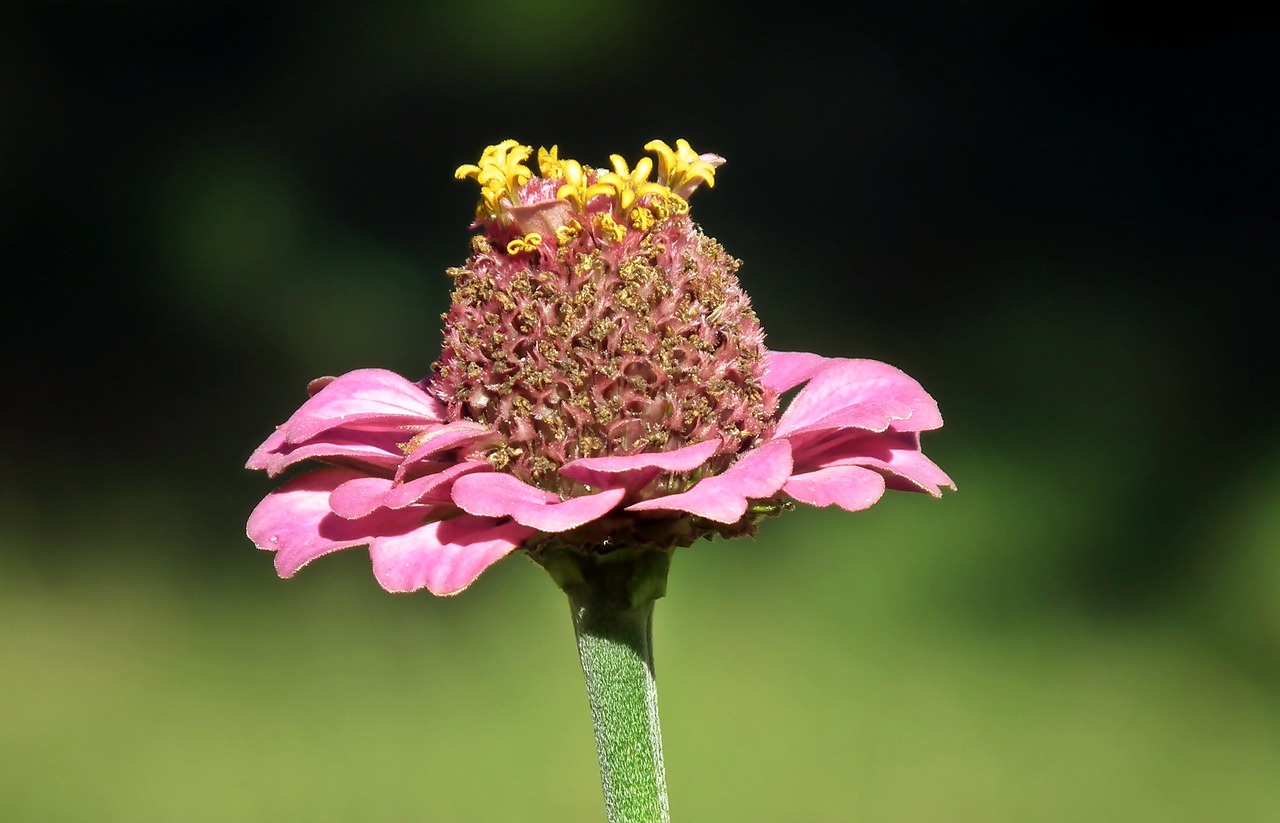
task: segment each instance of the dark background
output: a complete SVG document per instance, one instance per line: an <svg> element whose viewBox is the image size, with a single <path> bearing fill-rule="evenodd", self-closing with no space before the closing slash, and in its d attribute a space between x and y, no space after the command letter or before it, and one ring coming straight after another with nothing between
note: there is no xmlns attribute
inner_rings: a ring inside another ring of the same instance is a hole
<svg viewBox="0 0 1280 823"><path fill-rule="evenodd" d="M10 734L3 790L19 819L271 819L271 808L310 809L292 819L400 819L398 809L436 810L425 819L595 819L591 741L556 592L513 560L457 602L381 595L355 549L284 585L242 535L243 518L271 484L239 468L253 447L299 403L309 378L377 365L418 379L436 356L449 267L464 260L475 189L452 172L507 136L598 166L657 137L728 157L713 189L694 196L694 216L736 256L773 348L885 359L913 374L938 398L948 425L924 444L961 487L943 502L890 500L866 515L795 513L752 543L690 551L686 589L671 596L667 628L725 626L702 646L683 634L663 674L706 670L665 699L675 809L695 819L852 819L860 807L885 820L1076 820L1123 808L1126 820L1271 819L1278 809L1260 777L1280 767L1280 524L1273 285L1279 257L1275 25L1219 9L1139 11L1088 2L859 4L818 12L803 4L539 2L136 3L24 3L0 13L0 221L6 385L0 470L0 664L17 667L5 702L35 708ZM493 761L484 726L461 725L451 744L424 728L410 752L382 707L401 692L429 699L412 666L453 653L457 716L483 718L475 678L528 678L499 650L508 621L534 626L566 688L551 744L545 714L507 701L512 764L568 747L563 771L507 782L473 770ZM323 689L290 721L255 686L265 669L282 691L366 670L367 718L300 743L338 699ZM260 732L286 758L355 740L368 751L327 771L299 764L290 791L224 770L262 749L227 718ZM409 774L448 762L476 786L457 806L432 806L457 775L372 789L364 769L393 750ZM369 640L385 622L430 635L421 649ZM330 647L296 614L331 615L350 614ZM282 664L261 625L300 621L273 642L313 654ZM736 681L717 684L717 655L739 644ZM376 643L395 673L343 656ZM884 702L852 707L858 682ZM920 713L956 725L939 739ZM49 793L54 766L75 791ZM935 787L936 808L919 799L918 780ZM732 707L717 727L713 694ZM531 602L557 616L524 619Z"/></svg>

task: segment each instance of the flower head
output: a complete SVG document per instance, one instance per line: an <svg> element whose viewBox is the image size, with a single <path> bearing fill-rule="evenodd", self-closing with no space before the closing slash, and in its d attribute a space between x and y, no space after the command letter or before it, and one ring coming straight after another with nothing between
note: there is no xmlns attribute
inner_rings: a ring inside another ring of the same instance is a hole
<svg viewBox="0 0 1280 823"><path fill-rule="evenodd" d="M455 285L444 323L444 347L429 376L416 384L385 370L367 369L313 382L310 399L254 452L247 466L274 475L307 460L327 465L298 476L267 496L250 517L248 533L259 547L276 552L277 571L286 578L314 558L339 549L368 544L378 582L391 591L460 592L491 564L519 547L536 557L550 547L602 553L621 548L670 549L707 536L752 533L756 522L795 501L856 511L874 504L888 488L940 494L952 481L920 449L919 433L942 425L934 400L908 375L880 362L767 351L762 329L736 276L739 263L689 219L688 197L700 186L712 187L723 158L654 140L634 166L615 154L608 169L587 168L552 149L537 152L537 176L528 165L533 149L509 140L488 148L477 164L460 166L456 177L477 181L481 190L470 259L449 272ZM783 411L778 398L802 386Z"/></svg>

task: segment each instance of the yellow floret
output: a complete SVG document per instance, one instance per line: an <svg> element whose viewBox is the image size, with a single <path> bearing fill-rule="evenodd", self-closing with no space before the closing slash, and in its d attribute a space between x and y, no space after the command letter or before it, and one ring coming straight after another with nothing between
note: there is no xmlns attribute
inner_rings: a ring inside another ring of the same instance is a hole
<svg viewBox="0 0 1280 823"><path fill-rule="evenodd" d="M702 159L685 139L678 139L674 151L665 141L653 140L645 145L645 150L654 153L658 159L658 180L673 191L679 191L692 182L691 189L704 182L709 188L714 186L715 165Z"/></svg>
<svg viewBox="0 0 1280 823"><path fill-rule="evenodd" d="M575 220L556 229L556 237L558 245L565 245L580 235L582 231L582 225Z"/></svg>
<svg viewBox="0 0 1280 823"><path fill-rule="evenodd" d="M558 188L556 196L560 199L567 200L579 211L583 209L588 198L587 191L587 176L580 163L572 160L560 161L565 183Z"/></svg>
<svg viewBox="0 0 1280 823"><path fill-rule="evenodd" d="M535 252L542 242L542 238L540 234L536 232L531 232L521 237L515 238L508 243L506 249L509 254L513 255L525 252Z"/></svg>
<svg viewBox="0 0 1280 823"><path fill-rule="evenodd" d="M625 229L615 221L610 213L606 212L599 215L596 222L597 226L601 233L614 242L618 242L622 240L625 235Z"/></svg>
<svg viewBox="0 0 1280 823"><path fill-rule="evenodd" d="M495 216L503 209L502 203L504 199L512 203L518 202L517 190L531 179L533 173L525 163L533 152L531 147L522 145L514 140L506 140L486 148L477 164L464 164L455 170L455 179L474 179L481 187L481 201L477 213Z"/></svg>
<svg viewBox="0 0 1280 823"><path fill-rule="evenodd" d="M537 150L537 166L545 180L561 181L555 196L570 203L580 214L594 197L606 196L612 200L613 209L595 221L606 239L621 240L629 227L645 233L673 215L688 213L687 196L700 185L714 186L715 169L723 160L713 155L698 155L684 138L676 140L675 149L662 140L652 140L644 146L656 158L643 157L632 166L619 154L610 155L611 169L589 169L574 160L559 157L558 145ZM481 200L477 207L478 220L501 218L514 206L520 205L520 191L534 175L526 163L533 153L532 148L511 139L487 147L476 164L459 165L454 175L459 179L474 179L481 187ZM511 254L532 250L526 236L512 241ZM558 230L556 240L562 244L575 237L582 228Z"/></svg>
<svg viewBox="0 0 1280 823"><path fill-rule="evenodd" d="M558 158L558 145L553 145L550 150L540 148L537 156L541 176L546 179L561 179L565 178L564 162Z"/></svg>

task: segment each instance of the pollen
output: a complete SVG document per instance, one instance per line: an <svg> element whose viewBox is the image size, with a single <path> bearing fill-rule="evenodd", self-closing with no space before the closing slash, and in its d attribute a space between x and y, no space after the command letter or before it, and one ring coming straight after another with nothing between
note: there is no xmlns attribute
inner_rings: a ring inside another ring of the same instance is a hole
<svg viewBox="0 0 1280 823"><path fill-rule="evenodd" d="M625 236L626 232L623 226L619 225L610 213L606 212L599 215L596 221L596 224L599 230L604 237L614 242L620 242Z"/></svg>
<svg viewBox="0 0 1280 823"><path fill-rule="evenodd" d="M556 235L557 243L562 246L567 244L582 234L582 226L577 220L572 221L556 229Z"/></svg>

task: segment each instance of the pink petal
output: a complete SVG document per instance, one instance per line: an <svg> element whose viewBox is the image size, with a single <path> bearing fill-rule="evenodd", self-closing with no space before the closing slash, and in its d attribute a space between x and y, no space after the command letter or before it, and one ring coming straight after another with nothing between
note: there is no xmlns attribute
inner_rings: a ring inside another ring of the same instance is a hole
<svg viewBox="0 0 1280 823"><path fill-rule="evenodd" d="M738 461L722 474L702 479L686 492L642 501L628 507L627 511L682 511L726 524L736 523L745 514L749 500L770 498L780 490L791 474L792 464L790 446L785 440L773 440L741 456Z"/></svg>
<svg viewBox="0 0 1280 823"><path fill-rule="evenodd" d="M508 208L508 213L522 234L536 232L544 238L555 238L557 229L568 224L574 220L574 208L566 201L555 198L522 205L513 205Z"/></svg>
<svg viewBox="0 0 1280 823"><path fill-rule="evenodd" d="M792 438L798 435L815 432L850 429L858 429L869 432L883 432L889 430L897 422L911 420L914 411L912 407L904 403L891 400L877 401L873 400L859 403L824 416L813 422L786 432L785 437Z"/></svg>
<svg viewBox="0 0 1280 823"><path fill-rule="evenodd" d="M406 457L396 473L396 480L402 479L410 467L432 456L444 451L471 444L494 433L493 429L482 424L469 421L459 421L430 429L415 437L413 451Z"/></svg>
<svg viewBox="0 0 1280 823"><path fill-rule="evenodd" d="M377 538L371 543L370 552L375 578L389 592L411 592L425 587L435 595L453 595L465 589L488 567L507 555L536 531L509 521L500 522L463 515L452 519L429 523L404 534Z"/></svg>
<svg viewBox="0 0 1280 823"><path fill-rule="evenodd" d="M276 458L276 454L285 444L285 435L282 428L278 428L254 451L246 463L245 468L252 470L269 470L269 467Z"/></svg>
<svg viewBox="0 0 1280 823"><path fill-rule="evenodd" d="M329 497L333 490L343 483L362 476L359 472L346 469L322 469L299 476L267 495L250 515L247 531L249 537L259 548L276 552L275 565L281 577L290 577L309 562L333 551L369 543L374 536L407 532L422 521L422 511L384 512L358 520L347 520L337 516L329 508Z"/></svg>
<svg viewBox="0 0 1280 823"><path fill-rule="evenodd" d="M560 470L561 474L593 488L609 488L623 485L633 488L645 485L662 471L689 472L698 468L711 458L722 445L723 441L714 439L666 452L647 453L629 456L582 458L565 463Z"/></svg>
<svg viewBox="0 0 1280 823"><path fill-rule="evenodd" d="M392 489L386 496L384 505L396 509L421 502L427 497L427 502L449 502L449 496L453 481L463 475L481 471L493 471L492 464L486 461L473 461L459 463L437 472L402 484Z"/></svg>
<svg viewBox="0 0 1280 823"><path fill-rule="evenodd" d="M765 356L765 371L763 381L765 387L781 394L808 380L831 361L823 356L806 352L782 352L768 351Z"/></svg>
<svg viewBox="0 0 1280 823"><path fill-rule="evenodd" d="M453 501L465 511L473 515L489 517L510 517L519 523L544 532L563 532L596 520L613 510L625 498L626 490L619 488L561 501L557 495L532 486L510 475L496 472L471 474L456 479L452 492Z"/></svg>
<svg viewBox="0 0 1280 823"><path fill-rule="evenodd" d="M941 496L943 486L955 489L955 484L948 475L921 452L919 433L890 431L880 434L854 433L798 436L790 438L797 467L800 471L843 465L871 467L887 476L888 488L896 490L923 491L935 496Z"/></svg>
<svg viewBox="0 0 1280 823"><path fill-rule="evenodd" d="M887 482L889 487L895 490L922 491L936 497L942 497L942 487L947 487L954 491L956 486L953 480L937 465L917 449L891 449L886 458L867 456L849 459L847 464L875 468L888 475Z"/></svg>
<svg viewBox="0 0 1280 823"><path fill-rule="evenodd" d="M857 466L837 466L791 476L782 489L789 496L801 502L820 507L835 505L852 512L864 510L876 503L884 493L886 486L884 477L873 470Z"/></svg>
<svg viewBox="0 0 1280 823"><path fill-rule="evenodd" d="M370 466L389 471L404 459L398 444L408 439L408 433L396 431L371 431L353 428L338 428L323 433L318 438L304 444L297 445L286 443L284 430L281 426L253 453L245 467L252 469L265 469L270 476L275 476L291 466L309 459L316 459Z"/></svg>
<svg viewBox="0 0 1280 823"><path fill-rule="evenodd" d="M443 421L444 405L420 386L392 372L380 369L361 369L341 375L325 385L299 408L282 427L288 443L301 443L331 428L358 423L374 423L383 428L407 427Z"/></svg>
<svg viewBox="0 0 1280 823"><path fill-rule="evenodd" d="M387 492L392 488L392 481L388 478L363 476L351 479L336 487L330 495L328 504L331 511L344 519L352 520L366 517L384 505Z"/></svg>
<svg viewBox="0 0 1280 823"><path fill-rule="evenodd" d="M874 451L880 453L893 446L918 446L919 436L913 433L907 434L889 431L879 433L856 429L841 431L820 431L797 434L785 438L790 442L797 473L832 465L851 457L862 456Z"/></svg>
<svg viewBox="0 0 1280 823"><path fill-rule="evenodd" d="M315 378L308 383L306 390L308 397L313 397L326 387L337 379L334 375Z"/></svg>
<svg viewBox="0 0 1280 823"><path fill-rule="evenodd" d="M783 437L812 425L822 425L823 418L830 418L837 413L856 415L854 409L861 404L883 404L887 402L905 405L911 412L908 425L895 424L894 428L901 431L920 431L940 427L942 421L935 402L916 381L894 367L873 360L838 360L831 362L816 374L794 399L781 418L773 436Z"/></svg>

